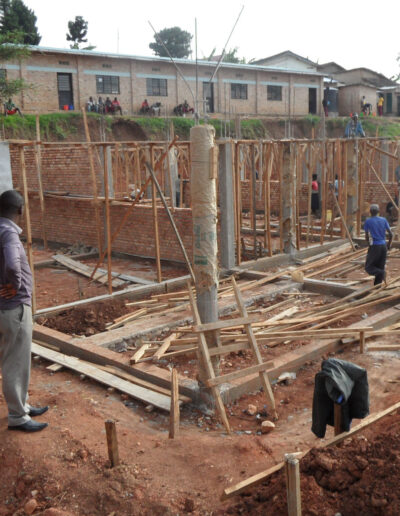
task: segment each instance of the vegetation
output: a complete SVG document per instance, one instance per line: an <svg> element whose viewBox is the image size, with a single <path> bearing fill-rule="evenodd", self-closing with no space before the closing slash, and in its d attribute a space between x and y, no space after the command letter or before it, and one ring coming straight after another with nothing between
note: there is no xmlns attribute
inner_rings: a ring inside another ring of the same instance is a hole
<svg viewBox="0 0 400 516"><path fill-rule="evenodd" d="M193 37L190 33L175 26L176 27L166 28L154 35L155 41L149 44L149 48L153 50L154 54L163 57L168 57L168 52L169 52L172 57L177 58L187 58L191 52L191 41ZM168 49L167 53L165 47Z"/></svg>
<svg viewBox="0 0 400 516"><path fill-rule="evenodd" d="M7 37L13 35L19 34L19 42L28 45L39 45L41 38L36 25L37 19L33 11L26 6L22 0L0 0L0 34Z"/></svg>
<svg viewBox="0 0 400 516"><path fill-rule="evenodd" d="M74 21L68 21L68 29L69 31L66 35L66 39L73 42L70 46L71 49L80 49L80 44L85 43L89 40L86 37L88 30L88 22L81 16L76 16ZM84 50L92 50L97 47L91 45L82 48Z"/></svg>
<svg viewBox="0 0 400 516"><path fill-rule="evenodd" d="M79 113L74 113L59 113L40 115L40 119L41 137L45 140L65 140L77 132L77 126L82 124L82 115ZM3 132L10 138L27 139L36 139L36 124L35 115L25 115L21 117L17 115L4 117L2 114L0 117Z"/></svg>
<svg viewBox="0 0 400 516"><path fill-rule="evenodd" d="M247 60L243 57L241 58L237 56L238 48L239 47L235 47L228 50L225 54L222 60L224 62L245 64ZM209 56L204 58L206 60L210 61L214 58L216 50L215 46Z"/></svg>
<svg viewBox="0 0 400 516"><path fill-rule="evenodd" d="M0 34L0 62L4 62L15 59L22 59L28 56L29 54L28 48L24 45L20 44L23 38L22 33L9 33L7 34ZM0 103L4 103L7 99L12 97L24 89L28 88L30 86L24 80L20 79L8 80L6 73L0 74Z"/></svg>

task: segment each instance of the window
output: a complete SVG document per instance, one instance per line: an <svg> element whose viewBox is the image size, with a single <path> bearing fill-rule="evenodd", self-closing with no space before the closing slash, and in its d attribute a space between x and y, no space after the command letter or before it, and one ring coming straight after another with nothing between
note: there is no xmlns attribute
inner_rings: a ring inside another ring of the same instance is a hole
<svg viewBox="0 0 400 516"><path fill-rule="evenodd" d="M102 66L104 68L112 68L112 65L111 64L103 63Z"/></svg>
<svg viewBox="0 0 400 516"><path fill-rule="evenodd" d="M276 101L281 101L282 99L282 86L268 85L267 88L267 100Z"/></svg>
<svg viewBox="0 0 400 516"><path fill-rule="evenodd" d="M248 84L240 84L232 83L231 86L231 99L242 99L246 100L248 98L247 85Z"/></svg>
<svg viewBox="0 0 400 516"><path fill-rule="evenodd" d="M168 96L167 87L167 80L165 79L147 78L146 82L147 90L147 95L150 96Z"/></svg>
<svg viewBox="0 0 400 516"><path fill-rule="evenodd" d="M96 75L96 89L97 93L102 94L120 94L119 76L106 76Z"/></svg>
<svg viewBox="0 0 400 516"><path fill-rule="evenodd" d="M66 65L68 66L70 64L69 61L64 61L60 60L59 63L61 65Z"/></svg>

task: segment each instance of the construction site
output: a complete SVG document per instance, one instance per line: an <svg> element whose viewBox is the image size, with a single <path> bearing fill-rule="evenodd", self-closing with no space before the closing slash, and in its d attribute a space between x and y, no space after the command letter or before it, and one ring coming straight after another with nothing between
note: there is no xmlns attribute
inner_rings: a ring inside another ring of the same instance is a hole
<svg viewBox="0 0 400 516"><path fill-rule="evenodd" d="M83 111L84 141L53 142L45 138L36 116L36 140L7 140L1 143L2 181L22 193L25 203L22 238L34 278L31 398L49 407L47 430L28 437L6 431L7 405L0 394L0 515L160 515L192 514L350 516L356 514L394 516L400 514L400 352L400 232L398 212L400 140L380 137L253 140L217 138L210 124L194 125L187 142L176 137L172 125L168 141L124 140L96 141ZM354 419L346 430L340 405L332 402L326 435L320 439L312 432L315 377L326 359L339 359L363 368L368 376L369 410L364 419ZM364 269L368 248L363 228L372 203L378 204L383 217L390 202L394 238L386 263L387 279L377 286ZM318 209L313 202L313 181L318 182Z"/></svg>

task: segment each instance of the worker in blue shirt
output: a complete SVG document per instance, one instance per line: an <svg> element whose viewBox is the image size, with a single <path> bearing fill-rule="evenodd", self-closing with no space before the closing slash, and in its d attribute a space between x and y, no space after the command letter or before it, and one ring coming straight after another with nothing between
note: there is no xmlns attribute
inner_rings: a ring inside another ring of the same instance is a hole
<svg viewBox="0 0 400 516"><path fill-rule="evenodd" d="M375 276L374 286L381 283L385 280L386 276L385 268L387 253L391 246L393 235L389 225L387 219L379 216L379 206L373 203L370 207L370 211L371 217L366 220L364 227L366 241L369 247L366 259L365 269L368 274ZM389 236L388 242L386 244L386 232ZM371 244L370 237L372 237L372 242Z"/></svg>
<svg viewBox="0 0 400 516"><path fill-rule="evenodd" d="M345 138L365 137L365 133L362 127L362 125L358 118L358 114L357 113L353 113L351 118L346 127L345 132Z"/></svg>

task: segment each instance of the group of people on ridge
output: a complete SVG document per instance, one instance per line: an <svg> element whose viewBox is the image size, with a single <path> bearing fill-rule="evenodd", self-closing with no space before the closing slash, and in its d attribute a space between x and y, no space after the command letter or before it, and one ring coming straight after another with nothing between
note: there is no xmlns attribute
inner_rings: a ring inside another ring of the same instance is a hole
<svg viewBox="0 0 400 516"><path fill-rule="evenodd" d="M120 103L116 97L112 100L108 96L104 102L102 98L103 97L99 96L97 102L90 95L87 105L87 112L94 112L102 114L116 114L118 111L122 116L122 109Z"/></svg>

